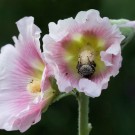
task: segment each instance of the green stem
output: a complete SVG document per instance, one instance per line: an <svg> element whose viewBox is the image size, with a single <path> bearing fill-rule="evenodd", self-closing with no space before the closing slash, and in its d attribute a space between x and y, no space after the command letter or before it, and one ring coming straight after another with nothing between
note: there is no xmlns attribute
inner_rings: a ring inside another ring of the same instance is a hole
<svg viewBox="0 0 135 135"><path fill-rule="evenodd" d="M78 99L79 110L77 111L79 111L78 126L78 135L89 135L90 132L92 128L91 124L87 121L89 121L88 112L89 114L89 97L84 94L85 93L80 93Z"/></svg>

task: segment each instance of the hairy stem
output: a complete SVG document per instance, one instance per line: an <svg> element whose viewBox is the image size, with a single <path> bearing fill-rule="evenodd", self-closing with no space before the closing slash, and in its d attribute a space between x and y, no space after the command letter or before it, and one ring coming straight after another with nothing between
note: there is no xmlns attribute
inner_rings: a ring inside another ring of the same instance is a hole
<svg viewBox="0 0 135 135"><path fill-rule="evenodd" d="M91 124L89 123L89 119L88 115L89 111L89 97L87 96L83 93L79 93L78 102L78 107L79 105L78 114L79 112L78 116L79 114L78 121L78 135L89 135L90 132L92 128Z"/></svg>

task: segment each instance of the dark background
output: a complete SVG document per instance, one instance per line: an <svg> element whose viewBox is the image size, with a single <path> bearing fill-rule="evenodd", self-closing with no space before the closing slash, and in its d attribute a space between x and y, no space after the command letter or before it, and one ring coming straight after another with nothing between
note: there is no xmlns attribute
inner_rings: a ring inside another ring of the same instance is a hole
<svg viewBox="0 0 135 135"><path fill-rule="evenodd" d="M79 11L83 10L87 10L93 8L98 10L101 12L101 16L107 16L113 19L121 18L125 18L135 20L135 0L0 0L0 46L2 46L9 43L13 43L12 36L19 34L16 27L15 22L25 16L35 16L35 23L41 28L42 32L42 36L46 33L48 33L48 23L52 21L56 22L57 20L62 19L73 16L74 17ZM97 98L90 99L90 120L93 126L92 130L91 135L135 135L135 39L129 44L127 45L122 53L123 57L123 65L118 76L114 78L111 78L108 89L103 91L101 96ZM42 116L42 120L37 124L33 126L27 131L22 135L38 135L36 134L45 135L77 135L77 100L73 97L67 97L52 105ZM7 132L0 129L0 135L21 135L20 131Z"/></svg>

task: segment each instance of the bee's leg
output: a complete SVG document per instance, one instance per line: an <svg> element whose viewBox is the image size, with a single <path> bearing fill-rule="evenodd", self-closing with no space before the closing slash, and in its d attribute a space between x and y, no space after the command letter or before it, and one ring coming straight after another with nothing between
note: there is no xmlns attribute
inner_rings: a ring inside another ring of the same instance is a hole
<svg viewBox="0 0 135 135"><path fill-rule="evenodd" d="M95 68L96 67L96 63L93 61L92 60L92 64Z"/></svg>
<svg viewBox="0 0 135 135"><path fill-rule="evenodd" d="M79 56L78 61L78 63L81 64L81 58Z"/></svg>
<svg viewBox="0 0 135 135"><path fill-rule="evenodd" d="M96 67L96 63L94 61L90 61L89 57L87 56L89 63L89 65L93 66L93 68Z"/></svg>
<svg viewBox="0 0 135 135"><path fill-rule="evenodd" d="M81 63L81 58L79 56L78 61L76 68L78 69L78 72L82 64Z"/></svg>
<svg viewBox="0 0 135 135"><path fill-rule="evenodd" d="M87 55L88 60L89 64L88 62L89 66L91 63L90 59Z"/></svg>

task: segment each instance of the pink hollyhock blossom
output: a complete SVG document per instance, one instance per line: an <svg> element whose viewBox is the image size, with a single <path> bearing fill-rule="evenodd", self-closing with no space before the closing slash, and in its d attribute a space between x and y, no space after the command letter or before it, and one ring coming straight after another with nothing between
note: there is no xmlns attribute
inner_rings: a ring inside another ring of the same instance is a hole
<svg viewBox="0 0 135 135"><path fill-rule="evenodd" d="M44 36L43 40L44 44L44 55L45 59L53 68L55 77L60 91L64 92L68 92L76 88L79 92L83 92L87 95L93 97L98 97L101 93L101 89L106 89L111 76L115 76L118 74L122 59L121 54L121 49L120 44L124 38L119 30L116 25L112 25L107 17L101 18L98 11L94 10L90 10L86 11L80 11L75 18L76 19L70 18L62 20L59 20L57 24L53 23L54 22L49 23L49 34Z"/></svg>
<svg viewBox="0 0 135 135"><path fill-rule="evenodd" d="M14 130L19 130L22 132L26 131L30 126L38 122L41 118L41 114L42 110L47 108L51 101L54 96L54 92L49 83L48 77L49 71L46 65L41 56L39 39L41 30L32 22L34 21L33 17L25 17L17 22L17 26L20 33L18 39L14 36L15 46L9 44L3 47L2 46L0 57L0 111L1 109L0 118L0 129L4 129L9 131Z"/></svg>

